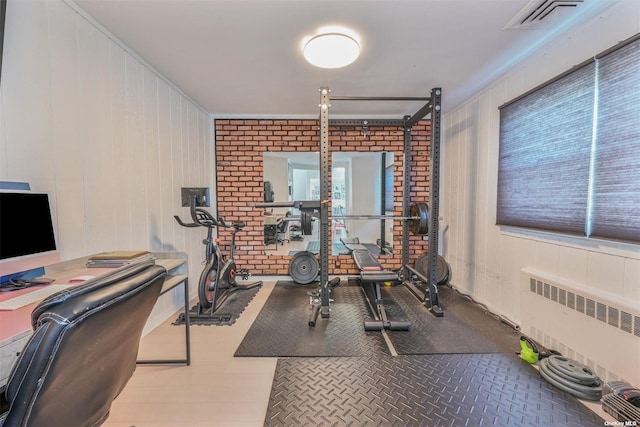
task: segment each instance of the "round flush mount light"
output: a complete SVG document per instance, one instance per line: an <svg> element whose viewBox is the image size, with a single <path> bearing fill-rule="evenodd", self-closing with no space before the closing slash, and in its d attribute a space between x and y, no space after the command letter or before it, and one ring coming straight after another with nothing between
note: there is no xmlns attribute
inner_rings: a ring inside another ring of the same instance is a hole
<svg viewBox="0 0 640 427"><path fill-rule="evenodd" d="M302 43L304 56L307 61L316 67L331 69L344 67L354 62L358 57L360 53L360 47L359 38L353 32L343 28L338 28L332 27L319 30L316 35L305 38Z"/></svg>

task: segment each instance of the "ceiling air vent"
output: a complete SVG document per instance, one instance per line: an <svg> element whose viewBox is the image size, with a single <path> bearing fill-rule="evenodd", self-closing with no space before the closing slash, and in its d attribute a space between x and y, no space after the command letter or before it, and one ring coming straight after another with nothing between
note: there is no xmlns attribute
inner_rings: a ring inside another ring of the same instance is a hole
<svg viewBox="0 0 640 427"><path fill-rule="evenodd" d="M521 29L535 28L548 24L555 23L564 18L569 13L587 0L532 0L505 25L505 29Z"/></svg>

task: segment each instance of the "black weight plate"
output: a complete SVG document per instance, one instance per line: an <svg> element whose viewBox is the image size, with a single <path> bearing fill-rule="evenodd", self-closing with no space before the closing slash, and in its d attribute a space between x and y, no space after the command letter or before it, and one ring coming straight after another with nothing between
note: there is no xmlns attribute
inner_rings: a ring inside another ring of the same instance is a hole
<svg viewBox="0 0 640 427"><path fill-rule="evenodd" d="M313 282L317 278L319 270L319 262L313 253L306 251L302 251L295 254L291 259L289 266L289 274L294 282L301 284L308 284Z"/></svg>
<svg viewBox="0 0 640 427"><path fill-rule="evenodd" d="M442 256L438 255L437 262L437 280L438 278L437 285L443 285L449 283L450 270L450 266Z"/></svg>
<svg viewBox="0 0 640 427"><path fill-rule="evenodd" d="M539 367L540 367L539 372L543 378L553 385L578 397L583 399L595 401L600 399L602 395L602 384L598 381L591 385L580 384L558 374L558 371L552 368L550 359L541 359Z"/></svg>
<svg viewBox="0 0 640 427"><path fill-rule="evenodd" d="M408 220L409 229L413 234L418 235L427 235L429 231L430 214L428 205L425 203L415 203L410 206L409 213L410 217L417 217L417 219Z"/></svg>
<svg viewBox="0 0 640 427"><path fill-rule="evenodd" d="M302 234L305 235L310 235L312 234L313 224L313 220L312 215L305 212L301 212L300 214L301 222Z"/></svg>
<svg viewBox="0 0 640 427"><path fill-rule="evenodd" d="M438 255L436 265L437 284L442 285L448 283L450 273L450 269L448 264L442 256ZM414 264L414 268L420 273L429 279L430 275L428 260L428 254L424 254L417 258Z"/></svg>
<svg viewBox="0 0 640 427"><path fill-rule="evenodd" d="M426 277L428 277L428 254L425 253L417 258L414 263L414 267L418 272Z"/></svg>
<svg viewBox="0 0 640 427"><path fill-rule="evenodd" d="M549 357L547 363L550 370L557 374L557 375L573 382L585 385L592 385L600 382L598 376L588 367L574 360L560 356L554 355Z"/></svg>
<svg viewBox="0 0 640 427"><path fill-rule="evenodd" d="M443 284L446 284L450 282L452 276L451 267L449 263L448 262L446 263L447 267L447 272L446 277Z"/></svg>

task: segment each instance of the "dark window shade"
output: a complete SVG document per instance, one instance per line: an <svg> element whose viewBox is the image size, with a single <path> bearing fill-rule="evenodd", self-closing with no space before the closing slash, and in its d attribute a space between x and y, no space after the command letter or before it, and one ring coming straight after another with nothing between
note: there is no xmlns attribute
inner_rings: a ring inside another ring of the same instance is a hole
<svg viewBox="0 0 640 427"><path fill-rule="evenodd" d="M498 225L508 225L584 235L588 198L594 100L595 64L592 62L501 108L500 115L500 132L497 221Z"/></svg>
<svg viewBox="0 0 640 427"><path fill-rule="evenodd" d="M598 60L598 109L596 149L595 158L592 219L592 236L640 242L640 39L625 46L606 55Z"/></svg>

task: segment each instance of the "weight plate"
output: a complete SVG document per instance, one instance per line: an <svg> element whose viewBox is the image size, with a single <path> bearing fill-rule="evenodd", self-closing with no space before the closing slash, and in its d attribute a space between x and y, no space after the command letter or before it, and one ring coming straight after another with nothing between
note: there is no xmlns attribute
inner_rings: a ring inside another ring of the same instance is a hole
<svg viewBox="0 0 640 427"><path fill-rule="evenodd" d="M550 370L557 374L558 376L578 384L589 385L599 383L599 378L590 368L574 360L569 359L565 357L556 355L553 355L548 358L547 364Z"/></svg>
<svg viewBox="0 0 640 427"><path fill-rule="evenodd" d="M426 277L428 277L428 254L425 253L417 258L414 263L414 267L418 272Z"/></svg>
<svg viewBox="0 0 640 427"><path fill-rule="evenodd" d="M436 262L436 267L437 285L443 285L448 283L450 272L449 266L445 259L438 254ZM430 272L428 260L428 254L424 254L417 258L414 264L414 268L420 273L429 279L430 277Z"/></svg>
<svg viewBox="0 0 640 427"><path fill-rule="evenodd" d="M319 270L319 263L315 255L307 251L302 251L295 254L291 259L289 266L289 274L294 282L301 284L308 284L313 282L317 278Z"/></svg>
<svg viewBox="0 0 640 427"><path fill-rule="evenodd" d="M407 221L410 230L413 234L418 235L427 235L429 231L429 208L427 204L422 202L418 203L415 203L410 206L409 213L409 217L416 217L416 219L411 219Z"/></svg>
<svg viewBox="0 0 640 427"><path fill-rule="evenodd" d="M304 235L312 235L313 221L312 215L305 212L301 212L300 214L302 233Z"/></svg>
<svg viewBox="0 0 640 427"><path fill-rule="evenodd" d="M447 270L446 279L445 277L443 285L444 284L446 284L450 282L452 276L451 267L449 263L445 261L446 262Z"/></svg>
<svg viewBox="0 0 640 427"><path fill-rule="evenodd" d="M586 385L577 383L558 375L556 371L551 366L551 362L549 358L540 360L539 371L543 378L553 385L578 397L583 399L595 401L600 399L602 395L602 383L598 381L591 385Z"/></svg>

